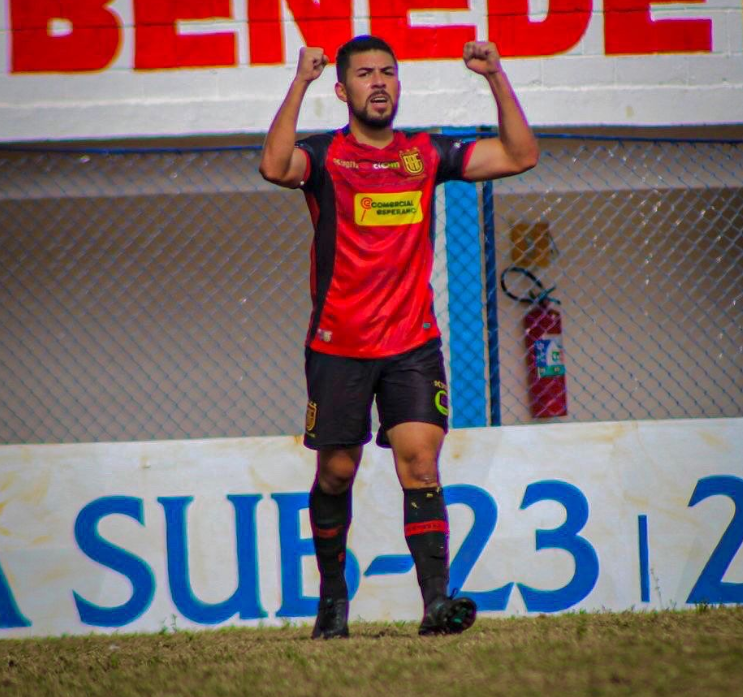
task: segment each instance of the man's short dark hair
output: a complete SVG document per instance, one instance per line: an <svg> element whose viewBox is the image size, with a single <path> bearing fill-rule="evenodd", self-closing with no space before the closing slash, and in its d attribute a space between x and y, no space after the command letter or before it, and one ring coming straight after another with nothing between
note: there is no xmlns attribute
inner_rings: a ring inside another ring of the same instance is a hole
<svg viewBox="0 0 743 697"><path fill-rule="evenodd" d="M398 64L394 52L388 43L382 39L378 37L370 35L361 35L355 37L343 45L339 48L336 57L337 81L345 84L346 73L350 63L350 58L353 54L376 50L385 52L391 55L396 65Z"/></svg>

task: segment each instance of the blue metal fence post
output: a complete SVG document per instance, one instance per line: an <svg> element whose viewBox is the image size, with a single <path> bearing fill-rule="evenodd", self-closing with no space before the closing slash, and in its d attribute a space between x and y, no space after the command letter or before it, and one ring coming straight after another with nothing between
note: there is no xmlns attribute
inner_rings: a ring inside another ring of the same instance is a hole
<svg viewBox="0 0 743 697"><path fill-rule="evenodd" d="M493 181L487 181L482 183L482 209L484 240L486 303L487 335L490 401L490 426L501 426L500 372L499 359L498 297L497 290L497 275L493 183Z"/></svg>
<svg viewBox="0 0 743 697"><path fill-rule="evenodd" d="M485 387L486 375L485 354L485 326L483 316L482 252L478 195L476 185L463 182L446 182L445 187L447 273L448 277L448 301L450 336L450 378L453 413L452 424L453 428L483 426L488 424L487 404ZM459 135L463 129L442 129L445 135Z"/></svg>

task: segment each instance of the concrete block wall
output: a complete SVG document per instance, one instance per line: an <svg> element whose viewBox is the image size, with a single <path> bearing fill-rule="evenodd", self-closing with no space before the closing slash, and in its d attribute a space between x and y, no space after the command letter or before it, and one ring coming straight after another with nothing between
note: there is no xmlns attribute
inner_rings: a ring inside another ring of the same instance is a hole
<svg viewBox="0 0 743 697"><path fill-rule="evenodd" d="M325 43L331 56L340 40L357 33L384 32L399 54L403 95L397 125L408 127L440 125L471 126L493 123L495 109L483 79L468 72L458 57L464 39L495 39L505 56L504 64L533 125L542 127L596 125L647 126L743 123L743 7L739 0L650 3L646 0L426 0L218 0L189 3L186 10L164 0L118 0L87 3L87 16L77 6L33 0L2 0L0 16L0 141L14 141L265 132L293 76L299 47L305 43ZM301 130L321 130L342 124L347 114L334 95L335 72L331 67L310 90L300 121Z"/></svg>

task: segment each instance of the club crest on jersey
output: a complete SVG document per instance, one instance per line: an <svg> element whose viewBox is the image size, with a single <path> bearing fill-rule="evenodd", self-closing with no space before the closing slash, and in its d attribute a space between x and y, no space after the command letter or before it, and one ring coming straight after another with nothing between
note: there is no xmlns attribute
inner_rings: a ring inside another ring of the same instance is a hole
<svg viewBox="0 0 743 697"><path fill-rule="evenodd" d="M400 151L400 156L404 168L407 173L414 176L422 174L424 170L424 163L419 150L416 147L410 150L404 150Z"/></svg>

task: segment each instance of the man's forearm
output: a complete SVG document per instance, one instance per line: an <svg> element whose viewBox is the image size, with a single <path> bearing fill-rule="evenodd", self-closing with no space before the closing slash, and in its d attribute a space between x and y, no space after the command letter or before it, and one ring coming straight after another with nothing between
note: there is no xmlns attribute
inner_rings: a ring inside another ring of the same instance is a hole
<svg viewBox="0 0 743 697"><path fill-rule="evenodd" d="M307 81L299 79L294 79L282 104L275 116L266 136L260 167L260 172L268 180L279 180L286 176L289 170L297 134L296 130L301 106L309 85Z"/></svg>
<svg viewBox="0 0 743 697"><path fill-rule="evenodd" d="M329 60L321 47L304 47L300 49L296 76L290 86L288 92L269 129L265 142L259 170L264 178L279 185L293 187L301 183L304 162L299 156L295 157L296 132L300 109L309 85L321 75Z"/></svg>
<svg viewBox="0 0 743 697"><path fill-rule="evenodd" d="M497 105L499 137L508 155L517 161L529 161L533 159L538 151L538 144L508 78L502 68L497 72L486 77Z"/></svg>

